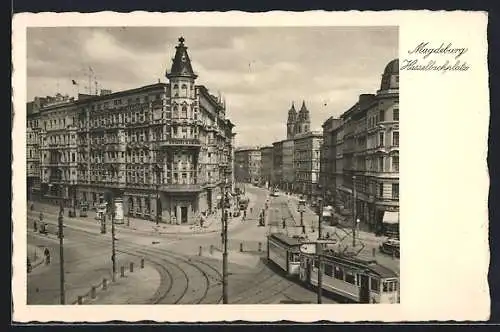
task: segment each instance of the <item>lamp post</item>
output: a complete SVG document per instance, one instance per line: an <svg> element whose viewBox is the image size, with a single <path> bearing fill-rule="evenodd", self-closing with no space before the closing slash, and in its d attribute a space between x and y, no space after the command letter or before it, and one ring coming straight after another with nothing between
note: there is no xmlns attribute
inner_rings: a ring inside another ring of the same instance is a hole
<svg viewBox="0 0 500 332"><path fill-rule="evenodd" d="M159 201L159 186L161 178L161 167L157 164L155 165L156 177L156 225L159 225L160 216Z"/></svg>
<svg viewBox="0 0 500 332"><path fill-rule="evenodd" d="M225 168L222 167L223 176L223 180L221 186L221 205L222 211L221 218L222 230L223 252L223 278L222 282L223 290L223 304L228 304L228 265L227 258L228 260L227 243L228 242L227 235L227 217L225 209L225 204L226 194L225 190L226 182Z"/></svg>
<svg viewBox="0 0 500 332"><path fill-rule="evenodd" d="M317 299L317 303L320 304L322 303L322 286L323 264L322 260L323 250L323 245L320 243L317 244L318 264L318 276ZM318 240L322 240L322 225L323 203L323 197L320 196L318 200L319 200L319 206L320 206L318 222L319 222L318 229Z"/></svg>
<svg viewBox="0 0 500 332"><path fill-rule="evenodd" d="M64 238L63 233L63 217L64 211L63 206L61 201L59 216L58 219L58 230L60 257L60 304L65 304L65 280L64 263L64 259L63 238Z"/></svg>

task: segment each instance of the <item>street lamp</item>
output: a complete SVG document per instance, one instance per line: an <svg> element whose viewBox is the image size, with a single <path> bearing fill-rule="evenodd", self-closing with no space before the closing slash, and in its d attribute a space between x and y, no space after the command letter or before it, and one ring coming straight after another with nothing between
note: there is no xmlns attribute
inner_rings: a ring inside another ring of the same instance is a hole
<svg viewBox="0 0 500 332"><path fill-rule="evenodd" d="M227 238L227 222L228 220L225 209L225 204L226 194L225 190L226 184L226 180L225 167L221 167L223 174L223 180L221 184L221 206L222 210L221 217L222 230L223 252L223 278L222 282L223 290L223 304L228 304L228 285L227 287L228 281L228 265L227 258L228 260L227 243L228 243Z"/></svg>
<svg viewBox="0 0 500 332"><path fill-rule="evenodd" d="M161 172L162 170L160 165L156 164L155 163L154 169L155 167L156 177L156 225L159 225L160 216L159 201L159 186L161 178Z"/></svg>
<svg viewBox="0 0 500 332"><path fill-rule="evenodd" d="M318 255L318 280L317 299L317 303L320 304L322 303L322 281L323 269L322 265L323 265L322 259L323 251L323 247L321 243L318 243L317 247ZM319 212L318 223L319 223L318 228L318 240L322 240L322 225L323 203L323 198L321 195L318 199L319 203L319 208L320 208Z"/></svg>

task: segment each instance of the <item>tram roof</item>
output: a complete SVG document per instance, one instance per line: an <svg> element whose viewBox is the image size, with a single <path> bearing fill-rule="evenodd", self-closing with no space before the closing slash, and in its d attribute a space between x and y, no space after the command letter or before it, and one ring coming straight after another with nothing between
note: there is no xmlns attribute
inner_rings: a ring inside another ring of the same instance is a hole
<svg viewBox="0 0 500 332"><path fill-rule="evenodd" d="M298 246L302 244L297 238L293 238L286 235L287 234L279 233L273 233L269 235L271 236L269 237L276 239L286 245L291 246Z"/></svg>
<svg viewBox="0 0 500 332"><path fill-rule="evenodd" d="M325 255L325 259L330 259L336 262L340 263L344 265L350 265L358 269L365 269L371 271L377 275L381 278L393 278L398 277L397 273L390 269L377 263L375 260L369 259L364 259L361 257L353 257L334 255Z"/></svg>

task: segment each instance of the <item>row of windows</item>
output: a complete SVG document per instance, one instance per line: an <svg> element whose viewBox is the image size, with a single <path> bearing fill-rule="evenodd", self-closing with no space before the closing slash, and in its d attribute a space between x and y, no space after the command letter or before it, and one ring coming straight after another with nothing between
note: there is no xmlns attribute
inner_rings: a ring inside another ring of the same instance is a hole
<svg viewBox="0 0 500 332"><path fill-rule="evenodd" d="M324 269L324 274L339 280L341 280L354 285L360 286L361 280L359 275L353 272L338 266L331 265L331 264L326 263L323 265ZM382 284L382 292L392 292L397 291L397 281L384 281ZM370 277L370 290L374 292L380 292L380 279L372 277ZM319 264L317 259L314 262L314 267L318 268Z"/></svg>

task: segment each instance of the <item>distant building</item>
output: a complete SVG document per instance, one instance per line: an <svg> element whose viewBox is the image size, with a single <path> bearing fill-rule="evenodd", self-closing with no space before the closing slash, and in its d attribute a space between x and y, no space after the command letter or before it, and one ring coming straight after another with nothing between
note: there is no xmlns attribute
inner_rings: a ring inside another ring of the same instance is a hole
<svg viewBox="0 0 500 332"><path fill-rule="evenodd" d="M260 178L261 166L261 152L259 147L248 147L246 148L237 148L235 151L235 176L236 182L243 182L248 183L259 184L261 180Z"/></svg>
<svg viewBox="0 0 500 332"><path fill-rule="evenodd" d="M284 187L283 174L283 143L284 142L280 141L278 142L274 142L273 145L273 162L272 183L273 187L283 188Z"/></svg>
<svg viewBox="0 0 500 332"><path fill-rule="evenodd" d="M265 186L266 187L270 186L272 182L273 164L273 147L271 146L265 146L267 147L262 147L260 148L261 156L261 169L260 173L261 179L261 185Z"/></svg>
<svg viewBox="0 0 500 332"><path fill-rule="evenodd" d="M293 190L296 175L294 161L294 139L282 140L282 166L283 190L290 192Z"/></svg>
<svg viewBox="0 0 500 332"><path fill-rule="evenodd" d="M322 143L323 137L321 132L317 131L318 132L309 132L296 135L294 139L294 151L295 173L295 182L294 191L305 196L305 198L311 201L315 200L318 195L318 189L320 170L320 148Z"/></svg>
<svg viewBox="0 0 500 332"><path fill-rule="evenodd" d="M205 86L195 84L197 77L193 70L184 40L181 36L170 70L166 73L167 83L158 83L120 92L102 91L100 96L80 94L78 100L57 96L53 98L37 98L27 105L28 140L27 144L29 165L28 182L31 192L36 192L40 181L40 198L54 202L63 202L67 207L80 202L99 203L105 192L111 192L123 198L124 213L132 217L154 220L159 216L161 222L193 223L199 221L200 212L210 212L217 207L222 184L231 185L233 167L232 152L234 141L233 125L226 115L225 102L211 94Z"/></svg>
<svg viewBox="0 0 500 332"><path fill-rule="evenodd" d="M354 105L341 115L339 119L329 119L323 124L325 141L323 148L322 182L331 193L329 199L333 199L336 206L345 211L347 215L352 215L354 198L353 188L356 187L356 216L364 224L373 230L382 229L396 231L399 226L399 60L395 59L387 64L383 73L380 88L376 94L362 94ZM331 162L335 154L335 163Z"/></svg>
<svg viewBox="0 0 500 332"><path fill-rule="evenodd" d="M337 148L336 150L337 142L337 136L338 130L341 126L341 120L331 117L325 121L322 126L323 130L323 141L320 154L321 155L320 168L320 178L319 182L321 186L321 190L324 194L325 204L329 205L333 205L335 201L335 196L337 185Z"/></svg>

